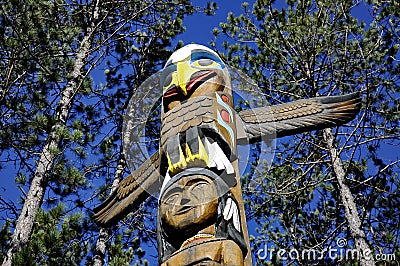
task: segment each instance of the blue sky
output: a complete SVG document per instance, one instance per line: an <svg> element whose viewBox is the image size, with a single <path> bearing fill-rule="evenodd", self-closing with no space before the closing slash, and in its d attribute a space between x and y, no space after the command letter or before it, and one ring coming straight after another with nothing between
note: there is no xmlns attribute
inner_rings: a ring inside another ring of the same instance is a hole
<svg viewBox="0 0 400 266"><path fill-rule="evenodd" d="M186 27L186 32L185 32L177 37L177 40L180 39L184 41L184 44L195 43L204 45L209 46L208 43L214 39L214 34L213 36L212 31L215 27L219 27L219 22L225 22L229 12L231 12L235 15L241 14L243 1L232 0L228 2L229 1L223 1L219 0L221 1L216 1L218 8L215 13L215 16L207 16L204 14L196 14L188 17L184 19L184 24ZM198 6L204 5L205 1L195 0L192 1L193 5ZM253 3L255 1L248 1L249 3Z"/></svg>
<svg viewBox="0 0 400 266"><path fill-rule="evenodd" d="M232 12L235 14L240 14L242 1L229 1L229 4L223 3L223 1L216 1L218 5L218 9L215 16L208 16L204 14L195 14L184 19L184 24L186 27L186 32L178 36L173 43L175 43L179 40L182 40L185 44L194 43L202 44L208 46L208 44L214 37L211 31L216 27L218 27L220 22L225 22L228 12ZM23 187L21 187L21 191L14 183L16 165L12 163L6 163L2 165L2 181L0 185L0 195L7 201L12 201L14 202L23 195L22 191ZM94 76L105 77L102 73L105 70L100 68L92 73ZM195 0L191 2L196 6L200 6L205 5L206 1ZM96 83L103 82L98 80L97 79ZM7 154L2 154L3 158ZM28 193L27 189L24 193ZM101 76L96 74L101 73ZM1 221L0 226L3 224Z"/></svg>
<svg viewBox="0 0 400 266"><path fill-rule="evenodd" d="M229 12L233 12L235 14L240 14L241 10L242 1L233 0L228 2L224 1L217 1L218 9L215 16L208 16L204 14L197 14L184 18L184 24L186 27L186 32L178 36L173 42L174 45L178 40L182 40L186 44L193 43L202 44L208 46L209 42L214 38L212 31L215 27L218 27L220 22L225 22ZM18 199L25 196L23 194L28 192L29 187L23 186L19 188L15 183L15 171L18 166L12 163L4 163L1 170L2 174L2 180L0 186L0 195L5 201L17 204ZM151 260L153 257L155 261L151 261L151 265L157 261L157 252L152 246L147 252L146 257ZM96 84L102 82L104 78L103 70L103 66L92 72L93 77L99 76L98 77L102 76L102 79L95 79ZM195 0L191 2L196 6L200 6L205 5L206 1ZM4 219L9 214L2 212L0 214ZM0 227L4 224L4 220L0 220ZM4 157L7 154L2 154L0 158ZM0 206L3 204L1 201Z"/></svg>
<svg viewBox="0 0 400 266"><path fill-rule="evenodd" d="M243 1L231 0L229 1L216 1L218 7L215 16L207 16L204 14L195 14L184 19L184 24L186 27L186 32L178 36L174 41L182 40L184 44L195 43L209 46L209 42L215 38L212 32L215 27L219 27L219 22L225 22L229 11L238 16L242 11L242 5ZM7 182L2 181L0 188L0 195L4 196L6 200L16 201L22 194L21 192L14 183L14 176L2 176L3 180ZM353 14L367 21L367 26L370 19L369 14L365 12L365 7L362 3L359 7L355 8ZM1 173L12 173L15 166L11 164L7 164ZM205 1L195 0L191 2L196 6L204 5ZM250 233L254 233L254 223L249 223L249 229ZM218 43L220 44L224 38L218 38ZM254 1L247 1L250 3L249 7L251 7ZM3 192L2 188L6 186L7 190ZM147 254L151 256L156 256L156 254Z"/></svg>
<svg viewBox="0 0 400 266"><path fill-rule="evenodd" d="M229 1L216 0L218 8L213 16L207 16L204 14L195 14L184 19L184 24L186 27L186 32L178 36L177 39L183 40L184 44L195 43L208 46L209 42L215 38L211 31L216 27L219 27L219 22L225 22L229 12L231 12L235 15L240 15L243 11L242 5L245 1L249 3L249 9L251 9L256 0L244 1L233 0ZM371 16L367 10L366 2L362 2L352 9L352 14L366 22L367 27L372 20ZM277 8L283 7L286 3L282 0L276 1L273 5ZM204 5L206 1L194 0L191 2L196 6L200 6ZM220 44L223 38L219 37L217 42Z"/></svg>
<svg viewBox="0 0 400 266"><path fill-rule="evenodd" d="M208 16L204 14L197 14L184 18L184 24L186 27L186 31L178 36L174 41L175 44L178 40L182 40L184 44L195 43L209 46L209 42L215 38L212 32L215 27L219 27L220 22L226 22L227 15L231 11L234 15L238 15L242 13L242 5L243 1L233 0L228 2L219 0L220 1L216 1L218 8L215 13L215 16ZM22 195L21 191L13 184L14 178L13 176L3 176L3 180L4 180L0 186L0 195L4 196L7 199L15 200L17 198ZM359 5L361 6L355 8L353 14L367 21L367 26L372 17L365 11L364 4ZM3 164L3 173L13 173L16 165L10 164ZM195 0L191 2L196 6L203 6L207 1ZM218 44L221 44L225 38L221 35L218 39ZM254 2L253 0L248 2L250 9ZM12 185L6 185L6 183L11 180ZM283 4L283 1L276 1L280 4ZM4 185L7 189L4 192Z"/></svg>

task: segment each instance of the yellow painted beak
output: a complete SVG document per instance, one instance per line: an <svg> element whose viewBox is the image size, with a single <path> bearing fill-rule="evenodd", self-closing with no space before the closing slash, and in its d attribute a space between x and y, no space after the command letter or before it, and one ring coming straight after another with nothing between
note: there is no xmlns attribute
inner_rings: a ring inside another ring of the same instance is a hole
<svg viewBox="0 0 400 266"><path fill-rule="evenodd" d="M177 62L177 84L180 89L185 96L187 95L187 91L186 86L189 81L190 81L190 77L199 70L195 68L193 68L185 61L181 62Z"/></svg>

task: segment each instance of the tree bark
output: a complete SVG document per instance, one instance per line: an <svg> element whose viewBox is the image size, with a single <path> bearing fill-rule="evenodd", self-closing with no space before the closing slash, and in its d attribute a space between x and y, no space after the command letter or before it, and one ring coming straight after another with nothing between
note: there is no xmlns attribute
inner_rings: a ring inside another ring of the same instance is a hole
<svg viewBox="0 0 400 266"><path fill-rule="evenodd" d="M90 43L95 25L92 23L83 39L76 55L74 67L71 78L67 83L62 93L61 98L58 104L56 114L57 119L49 134L45 145L43 149L34 174L31 185L15 227L7 254L3 262L2 266L11 266L14 255L20 251L23 246L27 243L31 235L37 212L41 206L47 185L47 181L57 157L60 149L60 144L61 138L58 134L58 131L65 126L72 104L75 94L79 87L81 81L85 76L85 71L84 67L90 52ZM98 2L96 0L93 15L93 21L97 20L98 14Z"/></svg>
<svg viewBox="0 0 400 266"><path fill-rule="evenodd" d="M110 237L110 230L106 229L107 228L102 228L100 231L98 239L96 243L93 260L93 266L103 266L105 263L105 259L107 248L107 243ZM111 195L115 189L117 189L119 182L121 179L124 171L125 165L125 161L122 154L123 154L121 150L120 154L121 154L120 160L119 158L118 163L113 182L110 192ZM122 146L121 149L122 151Z"/></svg>
<svg viewBox="0 0 400 266"><path fill-rule="evenodd" d="M105 263L105 256L107 249L107 243L110 236L110 232L108 229L102 228L100 231L98 239L96 243L94 255L93 260L93 266L103 266Z"/></svg>
<svg viewBox="0 0 400 266"><path fill-rule="evenodd" d="M323 130L323 136L325 141L326 141L337 182L340 195L345 211L345 217L347 221L350 231L351 236L355 243L355 247L357 251L359 257L360 265L364 266L368 266L375 265L373 254L367 242L365 233L362 229L362 223L355 203L354 198L349 188L345 182L346 173L343 167L343 163L341 159L337 148L334 142L334 138L331 127Z"/></svg>

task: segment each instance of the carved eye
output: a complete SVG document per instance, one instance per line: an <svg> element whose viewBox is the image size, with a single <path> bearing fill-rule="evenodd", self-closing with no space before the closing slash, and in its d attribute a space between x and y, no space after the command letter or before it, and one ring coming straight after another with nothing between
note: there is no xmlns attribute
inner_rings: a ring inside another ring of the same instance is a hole
<svg viewBox="0 0 400 266"><path fill-rule="evenodd" d="M204 182L201 182L197 183L193 185L191 191L192 189L192 192L196 193L200 191L204 191L208 185L210 183Z"/></svg>
<svg viewBox="0 0 400 266"><path fill-rule="evenodd" d="M166 76L166 77L164 81L164 85L162 86L167 87L169 86L167 85L170 85L172 81L172 74L174 72L172 72L170 73Z"/></svg>
<svg viewBox="0 0 400 266"><path fill-rule="evenodd" d="M208 188L209 184L208 182L201 182L194 184L191 188L191 194L199 200L208 197L206 196L210 193L210 189Z"/></svg>
<svg viewBox="0 0 400 266"><path fill-rule="evenodd" d="M167 198L165 202L166 202L166 203L171 205L176 203L178 199L178 194L173 194L171 195Z"/></svg>
<svg viewBox="0 0 400 266"><path fill-rule="evenodd" d="M206 67L210 68L221 67L217 62L211 59L207 58L202 58L193 62L192 65L194 67L198 67L202 68Z"/></svg>
<svg viewBox="0 0 400 266"><path fill-rule="evenodd" d="M213 64L214 61L210 59L201 59L197 61L200 66L208 66L212 64Z"/></svg>

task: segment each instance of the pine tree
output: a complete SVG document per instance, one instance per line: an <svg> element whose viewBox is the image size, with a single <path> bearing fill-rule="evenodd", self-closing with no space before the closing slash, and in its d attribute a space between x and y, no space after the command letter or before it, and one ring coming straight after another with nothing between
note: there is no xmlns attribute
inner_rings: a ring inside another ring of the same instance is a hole
<svg viewBox="0 0 400 266"><path fill-rule="evenodd" d="M3 33L6 37L2 46L6 48L4 55L7 63L3 65L2 72L8 74L4 83L2 110L5 114L11 112L11 119L8 115L2 116L4 123L2 138L5 143L9 144L18 157L20 165L28 170L30 175L29 180L30 186L15 227L3 265L11 265L12 258L27 243L32 231L36 215L42 203L48 182L52 181L51 173L61 156L62 149L77 140L80 134L76 132L70 133L66 126L69 112L71 111L73 100L76 95L85 91L90 83L87 78L86 61L89 55L91 33L93 29L89 27L86 35L82 36L81 42L77 44L74 40L76 32L76 24L72 23L65 27L60 27L57 21L44 19L43 14L48 13L51 18L66 14L66 9L62 8L58 9L59 2L50 3L46 2L18 3L10 3L2 8ZM73 166L67 166L60 159L57 165L70 172L66 177L76 179L68 182L73 186L79 186L83 179ZM21 170L18 182L25 183L25 176ZM76 49L74 59L68 55L72 49ZM51 105L51 101L55 101L57 105ZM93 14L96 20L97 12Z"/></svg>
<svg viewBox="0 0 400 266"><path fill-rule="evenodd" d="M357 249L360 253L371 249L373 254L397 254L399 248L397 207L391 204L399 201L398 184L399 160L393 155L386 158L383 154L385 150L399 144L398 117L399 82L398 77L398 27L393 26L399 21L399 5L392 1L380 2L376 1L367 5L350 1L288 1L284 4L259 0L251 10L246 2L243 6L244 13L236 17L230 14L227 23L221 23L221 28L215 30L215 35L224 34L230 39L224 43L226 60L244 71L256 82L271 104L321 95L338 95L359 90L365 104L363 110L355 120L342 127L288 137L278 141L273 165L263 171L259 167L252 178L243 178L243 188L247 197L249 214L259 225L258 236L253 239L254 250L267 246L289 250L293 248L299 251L316 250L321 254L326 247L340 248L338 239L347 239L345 249ZM291 262L307 265L314 263L354 264L357 258L349 259L330 258L327 253L321 258L310 257L281 258L275 253L266 260L258 259L257 264L285 264ZM359 20L353 15L356 8L364 8L366 14L373 14L370 22ZM360 265L372 265L375 261L359 258ZM254 194L254 183L259 184Z"/></svg>
<svg viewBox="0 0 400 266"><path fill-rule="evenodd" d="M1 240L3 265L64 265L92 264L93 255L98 255L95 245L99 228L90 221L91 210L98 202L95 197L107 194L105 187L97 191L98 182L107 182L114 176L120 179L126 170L121 153L121 131L122 115L128 101L143 80L158 69L169 53L172 38L184 30L181 19L195 11L188 1L180 0L166 1L98 1L88 2L38 1L6 2L0 11L1 50L0 123L1 152L5 162L16 164L16 181L21 189L30 191L21 199L22 209L19 214L18 202L7 204L18 216L18 220L8 219L0 232ZM115 233L117 240L109 247L110 265L119 265L123 262L130 263L144 256L138 240L127 250L120 249L132 243L123 234ZM92 70L105 68L103 83L95 79L102 79L101 75ZM129 239L135 239L134 230L130 228ZM93 263L106 258L101 257L94 258Z"/></svg>

